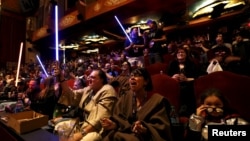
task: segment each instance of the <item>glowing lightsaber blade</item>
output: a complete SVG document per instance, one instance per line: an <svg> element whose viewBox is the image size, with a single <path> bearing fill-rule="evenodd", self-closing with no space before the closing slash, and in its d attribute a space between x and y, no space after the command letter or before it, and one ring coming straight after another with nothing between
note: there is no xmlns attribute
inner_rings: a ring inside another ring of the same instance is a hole
<svg viewBox="0 0 250 141"><path fill-rule="evenodd" d="M19 57L18 61L17 72L16 77L15 86L17 86L18 82L19 74L20 70L20 66L22 54L23 46L23 42L21 42L20 46Z"/></svg>
<svg viewBox="0 0 250 141"><path fill-rule="evenodd" d="M122 25L117 17L118 16L114 16L116 20L120 26L126 36L130 42L131 44L132 42L132 41L128 34L127 33Z"/></svg>
<svg viewBox="0 0 250 141"><path fill-rule="evenodd" d="M66 62L65 51L66 49L64 47L63 52L63 63L66 64Z"/></svg>
<svg viewBox="0 0 250 141"><path fill-rule="evenodd" d="M56 61L59 61L59 56L58 41L58 7L59 6L55 5L55 46L56 50L55 48L56 52Z"/></svg>
<svg viewBox="0 0 250 141"><path fill-rule="evenodd" d="M48 76L48 75L40 59L38 55L36 55L37 60L39 61L40 65L42 68L47 78Z"/></svg>

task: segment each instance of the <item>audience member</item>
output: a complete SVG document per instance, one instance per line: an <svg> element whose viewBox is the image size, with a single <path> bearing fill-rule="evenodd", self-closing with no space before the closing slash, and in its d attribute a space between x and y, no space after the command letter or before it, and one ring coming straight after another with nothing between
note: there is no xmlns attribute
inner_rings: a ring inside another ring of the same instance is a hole
<svg viewBox="0 0 250 141"><path fill-rule="evenodd" d="M175 53L175 60L171 61L167 69L167 74L180 83L180 97L181 109L180 114L185 114L182 116L190 116L190 114L195 110L196 104L195 106L195 101L193 85L194 80L198 77L200 73L199 70L194 62L191 61L188 56L188 52L186 49L182 48L178 48Z"/></svg>
<svg viewBox="0 0 250 141"><path fill-rule="evenodd" d="M149 26L149 30L144 32L144 43L146 47L149 51L149 63L152 64L156 63L157 62L163 62L162 51L162 45L166 40L166 36L162 29L160 28L158 28L158 26L156 22L148 19L147 24Z"/></svg>
<svg viewBox="0 0 250 141"><path fill-rule="evenodd" d="M208 125L216 124L217 125L244 125L248 124L247 122L238 115L237 116L237 112L230 107L230 103L227 100L225 96L221 94L221 92L217 89L212 88L207 90L201 95L200 100L200 104L198 108L196 110L195 114L192 114L189 120L189 126L186 139L188 141L201 141L208 140Z"/></svg>
<svg viewBox="0 0 250 141"><path fill-rule="evenodd" d="M246 75L250 75L250 42L249 40L245 40L247 35L245 35L246 33L245 34L242 30L241 32L236 33L235 37L235 41L233 42L232 49L232 56L228 56L225 60L225 62L227 66L227 70L236 73Z"/></svg>
<svg viewBox="0 0 250 141"><path fill-rule="evenodd" d="M212 54L212 58L209 59L216 59L220 62L220 64L223 66L225 62L224 62L227 57L231 55L232 55L232 45L229 43L225 43L224 40L223 35L220 33L218 33L216 37L216 44L212 46L210 50L211 50ZM212 60L208 60L210 61Z"/></svg>
<svg viewBox="0 0 250 141"><path fill-rule="evenodd" d="M87 86L85 79L86 78L75 78L74 81L73 88L74 90L81 89Z"/></svg>
<svg viewBox="0 0 250 141"><path fill-rule="evenodd" d="M102 125L105 131L104 137L103 141L125 140L138 141L146 140L159 141L165 141L172 140L170 125L168 114L169 103L164 97L158 94L148 95L148 92L152 90L153 87L150 75L145 68L140 68L132 71L129 81L131 91L130 91L122 96L115 107L113 116L109 117L106 117L101 120Z"/></svg>
<svg viewBox="0 0 250 141"><path fill-rule="evenodd" d="M82 89L74 90L70 89L67 84L64 80L64 76L60 69L57 67L55 67L55 76L57 76L59 81L61 84L62 91L64 96L60 98L66 99L64 98L69 99L70 102L72 106L79 106L82 110L83 108L83 116L78 118L83 119L83 123L81 127L80 128L80 132L76 132L73 136L73 140L89 141L93 141L102 140L100 133L102 131L102 127L100 121L102 118L111 116L113 109L113 107L117 99L116 94L116 93L112 86L107 84L107 78L106 74L102 70L98 69L93 70L88 77L88 79L89 85L86 87Z"/></svg>
<svg viewBox="0 0 250 141"><path fill-rule="evenodd" d="M30 103L29 108L39 113L50 116L49 117L50 120L51 118L52 120L53 116L54 109L58 99L56 92L54 88L54 79L53 77L49 77L44 80L44 86L45 86L41 91L40 89L37 81L35 80L30 80L29 85L28 92L27 94L30 101Z"/></svg>
<svg viewBox="0 0 250 141"><path fill-rule="evenodd" d="M129 39L126 39L125 43L125 47L124 49L126 53L127 59L128 57L128 62L130 63L132 67L135 65L137 65L139 67L144 67L144 60L143 53L144 47L145 47L143 38L139 35L139 28L141 27L132 27L129 35L132 42L131 43Z"/></svg>
<svg viewBox="0 0 250 141"><path fill-rule="evenodd" d="M102 70L106 73L108 80L113 78L119 75L119 73L113 68L115 67L113 63L112 66L110 63L106 63L103 69Z"/></svg>
<svg viewBox="0 0 250 141"><path fill-rule="evenodd" d="M113 78L109 80L109 83L114 85L113 86L115 85L117 90L118 90L118 93L117 93L119 97L123 95L130 89L129 82L129 77L132 70L130 63L128 61L124 61L126 62L123 62L122 66L122 70L121 74L116 77Z"/></svg>

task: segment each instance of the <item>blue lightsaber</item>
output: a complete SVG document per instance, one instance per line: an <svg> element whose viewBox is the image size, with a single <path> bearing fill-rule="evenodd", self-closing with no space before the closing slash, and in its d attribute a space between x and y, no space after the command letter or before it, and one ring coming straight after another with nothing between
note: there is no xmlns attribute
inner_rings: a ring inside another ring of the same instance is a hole
<svg viewBox="0 0 250 141"><path fill-rule="evenodd" d="M123 31L130 42L131 44L132 42L132 41L128 34L127 33L122 25L117 17L118 16L114 16L116 20L120 26Z"/></svg>
<svg viewBox="0 0 250 141"><path fill-rule="evenodd" d="M48 76L48 75L40 59L38 55L36 55L36 57L40 64L46 76L47 78Z"/></svg>
<svg viewBox="0 0 250 141"><path fill-rule="evenodd" d="M56 55L56 61L59 61L59 56L58 41L58 7L56 4L55 9L55 41Z"/></svg>

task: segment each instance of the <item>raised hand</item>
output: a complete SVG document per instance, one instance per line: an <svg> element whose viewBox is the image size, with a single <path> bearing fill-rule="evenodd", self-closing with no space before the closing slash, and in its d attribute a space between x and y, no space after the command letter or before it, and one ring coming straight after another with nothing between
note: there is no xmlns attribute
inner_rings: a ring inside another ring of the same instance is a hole
<svg viewBox="0 0 250 141"><path fill-rule="evenodd" d="M196 110L196 115L204 117L206 116L206 109L209 107L206 105L203 105L199 106Z"/></svg>

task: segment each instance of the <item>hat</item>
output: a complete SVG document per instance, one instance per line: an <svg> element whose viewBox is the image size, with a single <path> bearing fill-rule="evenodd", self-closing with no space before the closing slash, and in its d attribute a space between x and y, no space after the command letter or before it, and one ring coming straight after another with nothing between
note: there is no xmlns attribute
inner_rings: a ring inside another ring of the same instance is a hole
<svg viewBox="0 0 250 141"><path fill-rule="evenodd" d="M148 20L147 20L146 24L149 25L147 24L151 24L155 22L156 21L154 21L150 19Z"/></svg>

